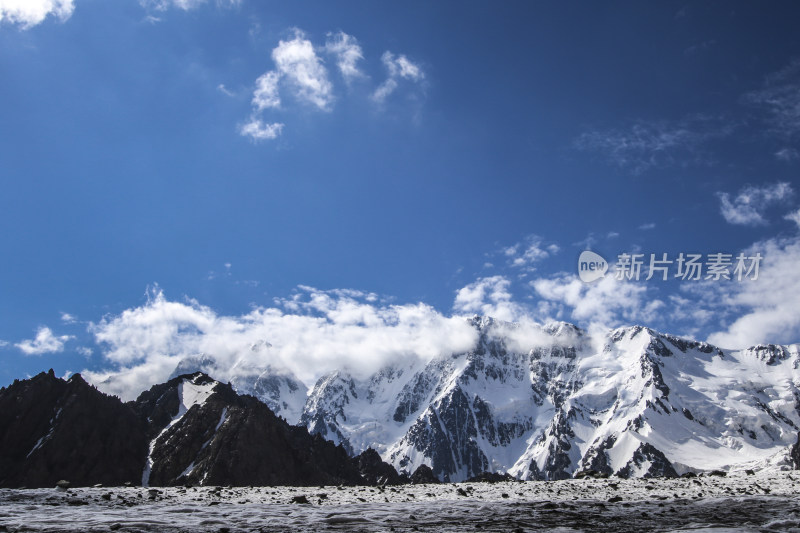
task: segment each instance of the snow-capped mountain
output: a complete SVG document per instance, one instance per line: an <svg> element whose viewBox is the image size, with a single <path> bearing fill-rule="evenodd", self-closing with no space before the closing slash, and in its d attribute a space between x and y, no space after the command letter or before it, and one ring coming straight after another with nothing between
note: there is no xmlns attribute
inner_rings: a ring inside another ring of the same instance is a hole
<svg viewBox="0 0 800 533"><path fill-rule="evenodd" d="M277 415L281 416L289 423L295 425L299 423L301 418L308 394L308 388L289 371L268 366L264 368L257 368L247 363L243 359L236 362L233 367L224 371L218 367L217 360L204 354L182 359L171 374L169 380L181 375L199 372L214 376L227 375L232 375L230 383L239 394L246 394L254 396L263 402ZM264 348L268 344L263 342L252 345L251 350L255 352Z"/></svg>
<svg viewBox="0 0 800 533"><path fill-rule="evenodd" d="M470 320L480 334L475 348L463 354L445 354L427 363L389 366L366 379L358 379L342 370L322 377L311 390L301 420L309 430L342 445L354 455L371 446L400 471L409 473L426 463L441 480L460 481L485 471L506 472L523 479L563 479L588 470L627 477L670 475L697 470L760 468L788 464L789 447L796 442L800 420L800 357L797 346L760 345L743 351L725 351L705 343L689 341L641 327L620 328L597 337L563 322L540 327L535 331L522 331L520 326L477 317Z"/></svg>

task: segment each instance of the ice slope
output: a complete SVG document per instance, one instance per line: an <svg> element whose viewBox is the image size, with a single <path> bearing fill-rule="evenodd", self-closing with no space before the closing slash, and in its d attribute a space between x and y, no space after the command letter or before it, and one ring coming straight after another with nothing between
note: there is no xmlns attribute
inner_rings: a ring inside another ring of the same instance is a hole
<svg viewBox="0 0 800 533"><path fill-rule="evenodd" d="M787 448L797 440L800 373L798 346L763 345L740 351L725 351L704 343L688 341L641 327L621 328L596 337L563 322L539 327L522 338L536 339L531 345L519 349L520 326L477 317L470 320L480 333L476 348L464 354L443 354L430 362L388 367L362 381L341 370L322 377L312 389L302 415L302 423L312 431L345 446L353 454L372 447L397 468L408 473L424 462L441 480L460 481L486 470L508 472L523 479L565 479L585 470L628 477L645 477L715 469L778 468L786 462Z"/></svg>

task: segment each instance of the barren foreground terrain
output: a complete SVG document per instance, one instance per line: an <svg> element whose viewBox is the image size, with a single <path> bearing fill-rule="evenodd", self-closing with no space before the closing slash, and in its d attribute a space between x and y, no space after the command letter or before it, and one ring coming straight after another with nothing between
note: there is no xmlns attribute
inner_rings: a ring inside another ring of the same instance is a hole
<svg viewBox="0 0 800 533"><path fill-rule="evenodd" d="M640 480L593 479L541 482L470 483L389 487L256 487L252 488L184 487L150 489L141 487L15 490L0 490L0 531L211 531L215 532L330 531L528 531L557 528L561 531L672 531L681 530L746 531L800 531L800 472L765 472L753 475L703 476L693 478Z"/></svg>

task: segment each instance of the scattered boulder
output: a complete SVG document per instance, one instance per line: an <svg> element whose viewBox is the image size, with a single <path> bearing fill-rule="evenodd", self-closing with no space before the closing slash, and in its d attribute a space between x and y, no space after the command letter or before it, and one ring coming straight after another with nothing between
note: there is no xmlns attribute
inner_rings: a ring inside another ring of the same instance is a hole
<svg viewBox="0 0 800 533"><path fill-rule="evenodd" d="M422 464L416 469L410 477L410 482L413 484L437 484L441 482L433 473L432 469L428 465Z"/></svg>

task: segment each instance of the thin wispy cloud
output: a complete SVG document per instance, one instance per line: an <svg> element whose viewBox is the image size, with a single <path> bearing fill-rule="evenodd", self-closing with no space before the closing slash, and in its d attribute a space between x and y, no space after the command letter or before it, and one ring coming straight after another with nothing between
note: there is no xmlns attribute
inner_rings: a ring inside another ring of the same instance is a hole
<svg viewBox="0 0 800 533"><path fill-rule="evenodd" d="M14 345L26 355L41 355L47 353L55 353L62 352L66 342L75 337L69 335L55 336L50 328L42 326L38 329L34 338L29 340L24 340Z"/></svg>
<svg viewBox="0 0 800 533"><path fill-rule="evenodd" d="M742 189L734 198L729 193L721 192L717 193L720 203L720 212L727 222L737 225L753 226L766 225L767 221L764 215L766 210L774 205L783 203L793 196L793 190L789 183L781 182L775 184L760 186L749 186Z"/></svg>
<svg viewBox="0 0 800 533"><path fill-rule="evenodd" d="M796 149L786 147L779 150L774 154L777 159L785 162L789 162L794 161L800 158L800 154Z"/></svg>
<svg viewBox="0 0 800 533"><path fill-rule="evenodd" d="M767 115L767 119L771 132L786 137L794 137L800 134L800 58L793 61L779 71L768 75L762 88L748 93L744 96L744 101L764 110Z"/></svg>
<svg viewBox="0 0 800 533"><path fill-rule="evenodd" d="M791 221L797 224L799 230L800 228L800 209L797 210L786 215L785 215L784 219L787 220Z"/></svg>
<svg viewBox="0 0 800 533"><path fill-rule="evenodd" d="M41 23L49 16L53 16L62 22L70 18L75 8L74 0L0 0L0 24L6 23L16 24L23 29L28 29Z"/></svg>
<svg viewBox="0 0 800 533"><path fill-rule="evenodd" d="M531 235L524 242L509 246L503 249L503 253L509 265L514 268L519 268L531 272L536 269L536 264L559 252L560 247L554 243L549 244L545 244L543 239L535 235Z"/></svg>
<svg viewBox="0 0 800 533"><path fill-rule="evenodd" d="M727 136L732 133L733 127L719 120L700 116L684 117L678 121L638 121L629 127L585 132L574 141L574 145L578 150L596 153L608 160L611 164L637 175L641 174L653 168L702 164L708 164L712 161L703 147L710 140Z"/></svg>
<svg viewBox="0 0 800 533"><path fill-rule="evenodd" d="M165 11L171 8L181 9L187 11L197 8L208 3L208 0L140 0L140 5L146 9L150 9L158 11ZM235 7L240 5L242 0L215 0L214 3L219 7Z"/></svg>
<svg viewBox="0 0 800 533"><path fill-rule="evenodd" d="M356 38L340 31L335 33L328 33L324 51L335 56L337 66L344 80L349 83L355 79L367 77L358 67L358 62L363 60L363 52Z"/></svg>
<svg viewBox="0 0 800 533"><path fill-rule="evenodd" d="M398 87L400 81L405 80L412 82L419 82L423 80L425 76L420 66L412 62L404 55L395 56L392 52L386 51L381 58L388 75L387 79L376 89L372 96L373 100L380 103L384 102Z"/></svg>

